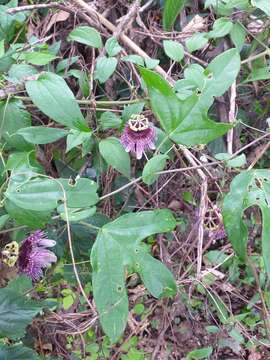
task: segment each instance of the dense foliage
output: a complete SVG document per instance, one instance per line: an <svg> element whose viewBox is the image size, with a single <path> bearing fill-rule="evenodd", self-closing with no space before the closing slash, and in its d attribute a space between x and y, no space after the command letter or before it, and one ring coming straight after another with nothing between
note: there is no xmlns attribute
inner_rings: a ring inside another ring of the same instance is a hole
<svg viewBox="0 0 270 360"><path fill-rule="evenodd" d="M92 1L74 0L51 3L40 2L30 3L0 0L0 288L0 359L161 359L218 359L236 356L240 359L269 359L270 335L270 241L269 102L269 43L270 2L266 0L209 0Z"/></svg>

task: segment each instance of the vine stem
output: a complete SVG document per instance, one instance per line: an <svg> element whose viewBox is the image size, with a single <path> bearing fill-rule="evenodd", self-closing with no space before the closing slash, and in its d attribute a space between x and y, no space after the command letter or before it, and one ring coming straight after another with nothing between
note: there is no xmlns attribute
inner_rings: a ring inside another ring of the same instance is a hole
<svg viewBox="0 0 270 360"><path fill-rule="evenodd" d="M76 100L77 103L83 105L94 105L98 107L99 106L114 106L112 105L118 106L125 105L134 104L142 102L146 100L148 100L148 98L139 99L141 98L138 99L128 100L104 101L102 101L96 100L98 101L90 100ZM24 101L32 101L30 97L24 96L14 96L14 98Z"/></svg>
<svg viewBox="0 0 270 360"><path fill-rule="evenodd" d="M269 55L270 57L270 49L268 49L258 54L254 55L253 55L242 61L241 60L241 64L244 64L252 61L264 56Z"/></svg>
<svg viewBox="0 0 270 360"><path fill-rule="evenodd" d="M92 304L89 300L83 288L77 269L73 250L72 242L72 238L70 229L69 214L68 216L67 201L66 192L63 186L60 182L56 181L60 186L63 192L63 200L65 215L66 219L67 229L68 242L73 268L74 273L81 293L92 311L94 315L96 312Z"/></svg>

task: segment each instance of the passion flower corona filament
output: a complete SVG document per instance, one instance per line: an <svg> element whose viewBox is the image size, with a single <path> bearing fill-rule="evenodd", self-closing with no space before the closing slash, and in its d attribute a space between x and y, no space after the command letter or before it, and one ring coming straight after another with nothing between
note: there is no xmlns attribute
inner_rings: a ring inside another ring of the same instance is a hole
<svg viewBox="0 0 270 360"><path fill-rule="evenodd" d="M134 114L128 121L123 132L120 140L126 152L130 152L136 154L137 159L141 159L144 152L151 149L154 150L155 148L155 142L156 132L151 122L149 122L147 118L142 115Z"/></svg>
<svg viewBox="0 0 270 360"><path fill-rule="evenodd" d="M57 243L53 240L47 239L44 232L40 230L38 230L28 236L20 245L19 251L18 262L19 272L29 277L34 281L39 280L42 276L43 272L42 271L43 269L51 266L51 264L57 261L57 257L55 255L52 251L45 249L48 247L53 247Z"/></svg>

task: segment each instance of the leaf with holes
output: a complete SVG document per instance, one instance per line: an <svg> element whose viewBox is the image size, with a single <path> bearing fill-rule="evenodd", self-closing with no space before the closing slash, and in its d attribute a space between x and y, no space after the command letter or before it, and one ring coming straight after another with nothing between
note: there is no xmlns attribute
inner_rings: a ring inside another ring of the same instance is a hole
<svg viewBox="0 0 270 360"><path fill-rule="evenodd" d="M68 207L81 208L86 208L93 205L98 201L97 190L97 185L94 181L84 178L80 178L73 184L67 179L56 179L58 180L36 177L28 180L18 181L16 177L12 177L8 188L5 194L6 198L16 205L17 207L28 210L45 212L50 211L56 208L59 202L64 201L64 193L65 191Z"/></svg>
<svg viewBox="0 0 270 360"><path fill-rule="evenodd" d="M159 233L172 231L176 225L175 219L169 210L157 210L138 213L133 213L121 216L114 221L102 227L99 232L95 243L91 252L91 261L93 272L93 293L102 326L104 331L109 337L112 342L116 342L122 334L126 325L128 314L128 300L125 285L125 275L128 268L139 273L143 282L151 294L158 298L165 296L173 296L176 292L176 284L172 274L162 263L155 259L148 253L147 248L141 241L149 236Z"/></svg>

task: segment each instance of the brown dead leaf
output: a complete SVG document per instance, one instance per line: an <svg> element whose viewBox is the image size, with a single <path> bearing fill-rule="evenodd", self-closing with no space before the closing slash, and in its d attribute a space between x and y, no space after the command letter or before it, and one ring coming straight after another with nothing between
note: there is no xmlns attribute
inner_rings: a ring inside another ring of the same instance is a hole
<svg viewBox="0 0 270 360"><path fill-rule="evenodd" d="M70 15L71 14L65 11L61 10L60 11L52 15L52 16L46 28L46 33L50 30L52 26L58 22L62 22L65 21L69 18Z"/></svg>
<svg viewBox="0 0 270 360"><path fill-rule="evenodd" d="M207 20L204 18L198 15L195 15L189 23L182 29L182 33L187 33L191 35L197 32L206 31L207 29Z"/></svg>

